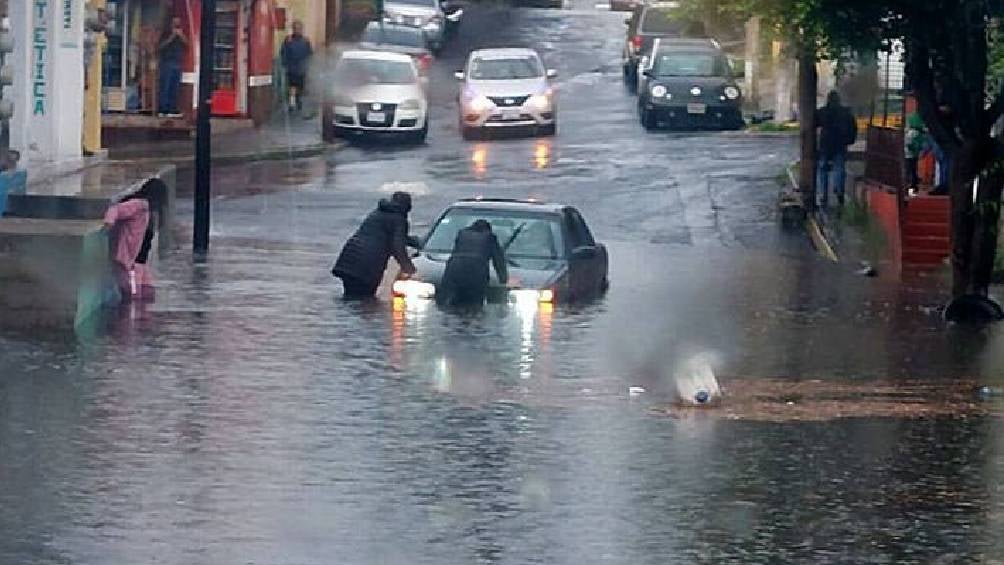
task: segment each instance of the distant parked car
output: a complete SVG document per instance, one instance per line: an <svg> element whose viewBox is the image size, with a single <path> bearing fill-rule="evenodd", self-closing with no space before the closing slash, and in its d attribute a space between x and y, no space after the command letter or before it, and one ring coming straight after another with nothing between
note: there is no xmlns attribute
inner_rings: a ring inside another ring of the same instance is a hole
<svg viewBox="0 0 1004 565"><path fill-rule="evenodd" d="M742 115L742 93L733 76L731 66L728 59L722 50L712 45L703 45L690 43L676 44L669 40L665 46L659 40L654 46L650 63L644 71L645 80L639 94L638 109L641 123L648 131L661 126L672 128L693 128L740 129L745 125Z"/></svg>
<svg viewBox="0 0 1004 565"><path fill-rule="evenodd" d="M448 14L440 0L386 0L384 4L384 17L386 21L421 28L426 34L432 51L437 52L443 47L446 37L447 22L458 23L463 14L463 10L458 7L447 6L453 11Z"/></svg>
<svg viewBox="0 0 1004 565"><path fill-rule="evenodd" d="M358 47L365 50L376 51L386 51L406 54L412 57L421 74L426 74L433 60L433 56L426 34L421 28L392 23L370 22L362 34Z"/></svg>
<svg viewBox="0 0 1004 565"><path fill-rule="evenodd" d="M704 24L686 18L680 11L680 2L673 1L643 4L636 8L631 16L624 21L627 27L626 39L622 54L624 82L633 93L638 83L638 68L643 58L649 54L656 39L663 38L705 37Z"/></svg>

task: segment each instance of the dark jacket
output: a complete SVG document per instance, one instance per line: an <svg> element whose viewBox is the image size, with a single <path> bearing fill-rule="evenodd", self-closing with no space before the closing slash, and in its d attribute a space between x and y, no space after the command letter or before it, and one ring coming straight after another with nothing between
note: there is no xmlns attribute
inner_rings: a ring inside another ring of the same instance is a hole
<svg viewBox="0 0 1004 565"><path fill-rule="evenodd" d="M280 53L283 66L286 68L287 73L298 75L305 75L307 71L307 63L312 54L312 48L308 39L302 36L296 36L290 35L283 42Z"/></svg>
<svg viewBox="0 0 1004 565"><path fill-rule="evenodd" d="M382 279L389 257L393 256L401 267L402 272L412 274L416 270L405 247L414 239L408 236L409 225L405 208L387 199L380 201L376 210L370 213L355 233L345 244L332 270L333 275L340 278L352 278L362 283L372 284L375 288Z"/></svg>
<svg viewBox="0 0 1004 565"><path fill-rule="evenodd" d="M819 140L819 146L820 156L827 157L846 153L848 147L856 141L857 135L857 123L849 108L841 105L828 105L816 110L816 126L821 129Z"/></svg>
<svg viewBox="0 0 1004 565"><path fill-rule="evenodd" d="M468 227L458 232L452 253L447 263L437 296L448 302L458 290L471 291L475 294L484 294L489 282L489 261L491 261L501 284L507 284L508 278L505 255L495 235L490 231L481 231Z"/></svg>

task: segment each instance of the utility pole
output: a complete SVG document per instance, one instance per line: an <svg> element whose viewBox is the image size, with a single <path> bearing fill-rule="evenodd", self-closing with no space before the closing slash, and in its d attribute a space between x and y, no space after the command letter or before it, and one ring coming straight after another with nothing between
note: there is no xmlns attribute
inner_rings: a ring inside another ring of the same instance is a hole
<svg viewBox="0 0 1004 565"><path fill-rule="evenodd" d="M193 252L197 256L204 256L208 251L210 227L211 165L211 102L214 83L214 51L216 20L216 0L202 0L199 47L199 77L196 94L197 105L196 139Z"/></svg>
<svg viewBox="0 0 1004 565"><path fill-rule="evenodd" d="M799 187L807 211L816 210L816 167L817 163L815 114L817 101L818 76L816 66L816 55L814 38L803 36L799 47L798 84L798 97L801 149Z"/></svg>

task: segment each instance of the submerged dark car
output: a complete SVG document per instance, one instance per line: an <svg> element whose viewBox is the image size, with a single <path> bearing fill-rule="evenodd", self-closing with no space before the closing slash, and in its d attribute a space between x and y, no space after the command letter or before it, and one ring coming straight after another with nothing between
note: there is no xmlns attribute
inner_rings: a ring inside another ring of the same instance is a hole
<svg viewBox="0 0 1004 565"><path fill-rule="evenodd" d="M443 274L458 232L480 218L487 220L505 251L509 273L509 287L500 285L493 272L488 295L489 302L528 301L566 303L590 300L603 294L609 288L607 247L596 242L580 213L572 206L523 200L471 199L456 202L443 213L422 242L422 249L413 261L418 271L411 279L394 283L394 294L407 300L427 300L432 298Z"/></svg>
<svg viewBox="0 0 1004 565"><path fill-rule="evenodd" d="M694 129L706 128L721 129L740 129L745 126L742 114L742 94L732 72L728 58L712 41L703 44L687 41L675 43L668 41L664 43L660 40L656 43L651 60L644 71L645 76L640 89L638 107L641 124L649 130L662 126L671 128Z"/></svg>

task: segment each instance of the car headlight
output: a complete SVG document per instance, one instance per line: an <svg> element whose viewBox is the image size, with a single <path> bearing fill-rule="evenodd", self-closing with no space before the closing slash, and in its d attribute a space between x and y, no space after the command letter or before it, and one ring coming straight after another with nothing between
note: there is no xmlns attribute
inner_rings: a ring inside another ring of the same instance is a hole
<svg viewBox="0 0 1004 565"><path fill-rule="evenodd" d="M533 109L539 111L548 111L551 107L551 98L550 94L538 94L530 97L527 103Z"/></svg>
<svg viewBox="0 0 1004 565"><path fill-rule="evenodd" d="M553 303L554 299L554 294L553 290L549 289L536 290L532 289L515 289L510 291L510 297L514 303L521 304Z"/></svg>
<svg viewBox="0 0 1004 565"><path fill-rule="evenodd" d="M728 99L733 100L739 98L740 92L738 88L734 86L727 86L724 90L724 94Z"/></svg>
<svg viewBox="0 0 1004 565"><path fill-rule="evenodd" d="M491 109L495 106L488 98L482 95L479 95L472 98L468 103L468 108L473 111L480 113Z"/></svg>
<svg viewBox="0 0 1004 565"><path fill-rule="evenodd" d="M409 99L400 104L399 108L400 110L415 111L420 110L421 106L419 101L416 99Z"/></svg>
<svg viewBox="0 0 1004 565"><path fill-rule="evenodd" d="M661 85L656 85L651 88L651 93L653 97L660 98L666 97L668 94L668 90L665 86Z"/></svg>
<svg viewBox="0 0 1004 565"><path fill-rule="evenodd" d="M406 299L429 299L435 296L435 287L433 284L410 279L398 280L393 283L392 290L394 296L403 297Z"/></svg>

